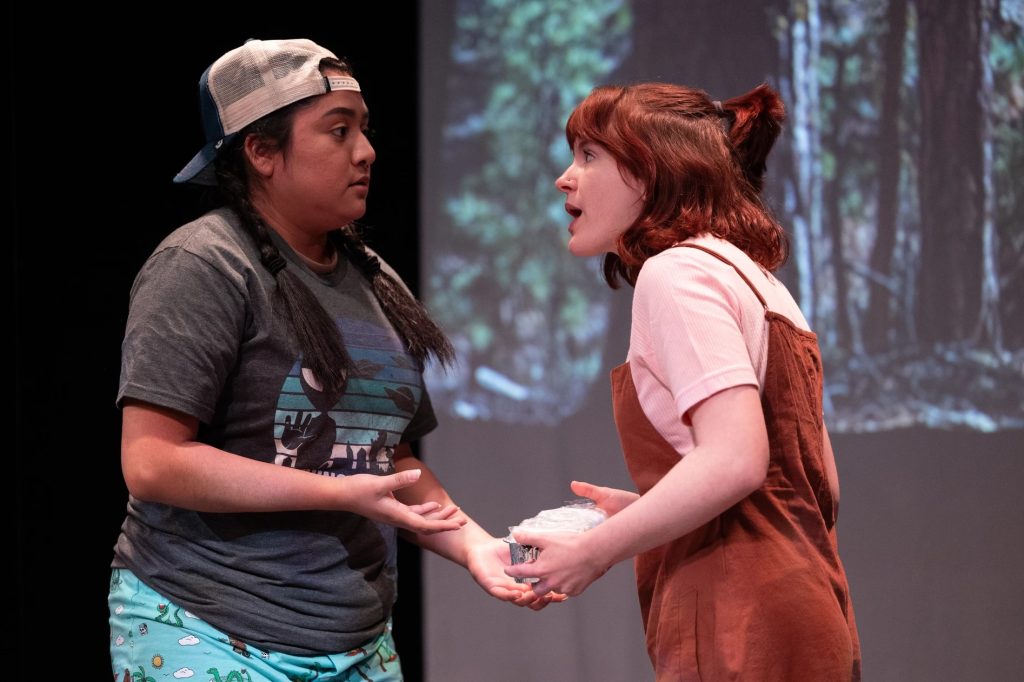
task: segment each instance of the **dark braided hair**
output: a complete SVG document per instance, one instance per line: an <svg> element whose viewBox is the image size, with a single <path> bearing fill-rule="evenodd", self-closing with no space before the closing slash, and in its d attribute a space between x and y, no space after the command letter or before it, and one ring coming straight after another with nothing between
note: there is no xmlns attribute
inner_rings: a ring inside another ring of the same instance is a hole
<svg viewBox="0 0 1024 682"><path fill-rule="evenodd" d="M409 293L402 283L381 268L379 259L369 253L353 224L332 233L332 238L336 239L336 246L340 246L368 280L377 299L389 321L406 344L410 354L423 364L430 354L444 366L450 366L455 359L454 350L446 335L430 317L423 305Z"/></svg>
<svg viewBox="0 0 1024 682"><path fill-rule="evenodd" d="M277 298L292 328L303 355L303 365L312 371L325 393L335 400L341 395L354 364L345 347L340 329L302 280L287 267L287 263L270 236L270 228L251 202L248 163L243 150L245 139L253 134L279 149L286 149L290 142L292 121L296 111L310 104L314 98L306 98L279 109L243 128L220 150L214 162L218 186L225 202L237 215L259 249L261 263L275 277ZM384 313L406 345L410 353L422 366L431 355L445 367L454 362L454 350L446 336L419 302L396 279L381 269L379 260L369 253L354 226L348 224L330 233L329 238L339 253L347 256L367 280ZM329 66L351 75L351 69L343 60L323 59L320 67Z"/></svg>

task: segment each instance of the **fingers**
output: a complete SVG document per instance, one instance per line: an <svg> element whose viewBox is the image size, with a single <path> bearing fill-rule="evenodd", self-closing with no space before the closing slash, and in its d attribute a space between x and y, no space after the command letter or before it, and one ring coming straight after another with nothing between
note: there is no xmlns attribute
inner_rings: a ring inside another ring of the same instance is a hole
<svg viewBox="0 0 1024 682"><path fill-rule="evenodd" d="M407 506L408 510L415 514L424 516L439 509L441 505L437 502L427 502L422 504L410 505Z"/></svg>
<svg viewBox="0 0 1024 682"><path fill-rule="evenodd" d="M449 505L431 514L430 517L436 519L447 519L459 521L460 525L464 525L469 520L465 515L461 513L461 509L455 505Z"/></svg>
<svg viewBox="0 0 1024 682"><path fill-rule="evenodd" d="M553 591L542 577L538 582L533 584L534 591L538 594L545 595Z"/></svg>
<svg viewBox="0 0 1024 682"><path fill-rule="evenodd" d="M508 586L492 586L488 591L494 597L521 607L527 607L538 612L550 603L559 603L568 599L567 595L552 592L544 593L534 591L529 585L513 583Z"/></svg>
<svg viewBox="0 0 1024 682"><path fill-rule="evenodd" d="M532 598L530 594L528 586L512 582L500 585L492 585L488 590L489 594L500 600L507 601L521 606L527 604Z"/></svg>
<svg viewBox="0 0 1024 682"><path fill-rule="evenodd" d="M459 523L460 527L468 522L468 517L461 513L461 509L457 506L451 505L442 508L440 503L432 501L419 504L411 505L407 505L407 509L415 514L423 516L430 520L453 520Z"/></svg>
<svg viewBox="0 0 1024 682"><path fill-rule="evenodd" d="M571 490L578 496L594 499L595 495L599 493L599 487L589 483L575 480L570 483Z"/></svg>
<svg viewBox="0 0 1024 682"><path fill-rule="evenodd" d="M538 578L539 576L535 565L537 561L532 561L525 563L512 565L504 567L504 573L513 578ZM535 585L533 585L533 591L540 593Z"/></svg>
<svg viewBox="0 0 1024 682"><path fill-rule="evenodd" d="M427 535L449 531L458 530L465 524L453 519L430 519L410 513L406 522L401 524L397 522L392 524L421 535Z"/></svg>
<svg viewBox="0 0 1024 682"><path fill-rule="evenodd" d="M466 522L465 515L455 515L459 508L451 506L435 512L440 505L434 501L417 505L407 506L397 501L393 497L389 497L384 503L392 508L393 514L397 517L390 521L393 525L415 533L424 535L455 530L459 530Z"/></svg>
<svg viewBox="0 0 1024 682"><path fill-rule="evenodd" d="M409 469L386 476L379 477L387 484L389 489L393 491L414 485L419 479L422 473L420 469Z"/></svg>
<svg viewBox="0 0 1024 682"><path fill-rule="evenodd" d="M439 533L459 530L462 528L462 524L448 521L441 521L437 522L430 522L425 526L418 529L417 533L421 535L431 535Z"/></svg>
<svg viewBox="0 0 1024 682"><path fill-rule="evenodd" d="M546 539L541 535L517 529L513 534L513 537L518 544L523 545L530 545L542 549L548 544Z"/></svg>
<svg viewBox="0 0 1024 682"><path fill-rule="evenodd" d="M549 592L537 598L531 603L526 605L532 610L539 611L546 607L549 603L560 603L565 601L568 599L568 595L555 592Z"/></svg>

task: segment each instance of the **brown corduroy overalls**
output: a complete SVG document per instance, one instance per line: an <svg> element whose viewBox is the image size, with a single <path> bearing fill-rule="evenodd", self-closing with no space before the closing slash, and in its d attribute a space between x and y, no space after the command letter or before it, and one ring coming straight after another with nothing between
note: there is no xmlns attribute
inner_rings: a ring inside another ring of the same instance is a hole
<svg viewBox="0 0 1024 682"><path fill-rule="evenodd" d="M702 250L735 268L763 305L770 332L762 401L770 449L767 477L761 488L707 524L682 537L636 557L636 575L648 651L659 680L749 680L757 682L825 682L860 680L860 649L846 576L838 555L835 528L836 513L823 460L822 371L816 336L770 310L757 288L730 261L710 250L690 243L681 245ZM628 363L614 369L611 376L615 418L627 465L641 496L681 460L678 452L654 429L641 408Z"/></svg>

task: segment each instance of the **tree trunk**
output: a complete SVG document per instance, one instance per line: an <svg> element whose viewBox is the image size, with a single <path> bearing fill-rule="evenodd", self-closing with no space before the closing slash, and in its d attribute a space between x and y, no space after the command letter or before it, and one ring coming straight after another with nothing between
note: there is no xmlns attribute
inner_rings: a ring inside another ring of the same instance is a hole
<svg viewBox="0 0 1024 682"><path fill-rule="evenodd" d="M835 280L835 324L837 343L848 348L857 348L861 346L860 334L854 339L853 327L850 323L850 308L848 300L847 271L844 241L841 202L843 191L842 174L835 171L828 185L826 199L828 215L827 225L833 247L833 268ZM836 158L844 158L844 143L842 131L842 114L847 108L845 73L848 55L844 48L837 46L836 63L836 80L833 89L835 103L833 119L823 146L832 151Z"/></svg>
<svg viewBox="0 0 1024 682"><path fill-rule="evenodd" d="M883 50L884 78L879 125L878 217L875 237L870 258L870 270L877 278L868 279L868 298L867 313L864 325L866 350L884 350L889 344L890 312L895 291L880 282L892 282L892 257L895 244L899 206L901 143L901 97L904 61L903 55L907 21L907 0L891 0L886 15L887 30Z"/></svg>
<svg viewBox="0 0 1024 682"><path fill-rule="evenodd" d="M979 35L979 61L981 68L982 94L980 99L983 109L982 179L983 197L982 237L983 259L983 275L981 303L978 324L978 335L998 353L1003 351L1003 334L1000 310L1000 277L998 268L999 242L996 226L996 201L994 161L994 148L991 106L995 96L994 78L991 64L988 58L991 24L994 19L994 0L982 0L983 4Z"/></svg>
<svg viewBox="0 0 1024 682"><path fill-rule="evenodd" d="M980 27L980 0L915 0L919 22L921 135L919 166L919 188L921 219L921 264L918 276L919 303L916 320L919 340L925 345L964 340L974 331L981 299L982 266L983 178L982 142L983 116L980 101L981 77L979 35Z"/></svg>
<svg viewBox="0 0 1024 682"><path fill-rule="evenodd" d="M821 111L817 68L820 55L820 16L817 0L794 0L786 16L788 30L783 40L788 49L788 66L783 87L787 93L790 113L789 133L791 171L787 181L787 200L792 206L793 249L798 285L795 294L808 323L830 344L834 336L834 329L825 327L826 318L818 305L826 289L818 280L823 277L827 251L822 238L822 214L823 184L820 164L821 134L817 112Z"/></svg>

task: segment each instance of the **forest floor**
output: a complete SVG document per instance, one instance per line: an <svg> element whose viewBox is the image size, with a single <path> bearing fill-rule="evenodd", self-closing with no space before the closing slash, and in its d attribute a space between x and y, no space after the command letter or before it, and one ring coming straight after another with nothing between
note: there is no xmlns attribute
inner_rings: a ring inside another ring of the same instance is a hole
<svg viewBox="0 0 1024 682"><path fill-rule="evenodd" d="M1000 352L960 345L931 351L907 351L874 356L856 355L826 359L825 372L825 405L826 419L830 429L840 433L871 432L913 426L926 426L936 428L968 428L986 432L1024 428L1024 349Z"/></svg>

